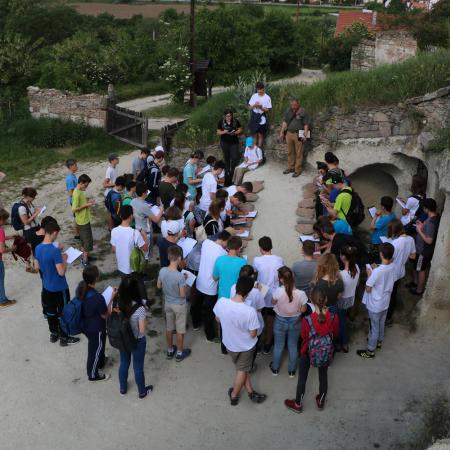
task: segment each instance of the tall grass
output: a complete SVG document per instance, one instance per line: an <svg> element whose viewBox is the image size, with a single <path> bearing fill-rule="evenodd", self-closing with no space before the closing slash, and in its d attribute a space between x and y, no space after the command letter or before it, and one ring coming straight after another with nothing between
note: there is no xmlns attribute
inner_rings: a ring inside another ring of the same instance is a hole
<svg viewBox="0 0 450 450"><path fill-rule="evenodd" d="M299 97L302 104L309 113L314 114L334 106L342 107L350 112L363 106L394 104L415 96L419 96L450 84L450 50L440 50L433 53L424 53L399 64L385 65L363 72L342 72L329 75L326 80L307 86L299 84L288 84L280 86L273 86L269 93L272 98L273 108L270 119L272 123L279 123L285 110L288 106L288 98L293 95ZM222 116L223 110L227 107L232 107L236 110L240 110L242 105L236 104L236 96L231 90L216 96L193 112L187 125L177 136L177 143L181 145L190 127L201 129L209 142L217 140L215 133L217 122ZM241 121L246 124L248 117L240 117Z"/></svg>

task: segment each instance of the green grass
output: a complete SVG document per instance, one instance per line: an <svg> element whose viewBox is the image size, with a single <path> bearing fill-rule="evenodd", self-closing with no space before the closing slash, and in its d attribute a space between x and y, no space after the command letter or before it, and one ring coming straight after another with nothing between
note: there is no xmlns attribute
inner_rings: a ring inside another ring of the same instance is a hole
<svg viewBox="0 0 450 450"><path fill-rule="evenodd" d="M120 85L115 85L115 91L116 97L119 102L147 96L159 95L167 93L169 89L165 81L146 81L138 83Z"/></svg>
<svg viewBox="0 0 450 450"><path fill-rule="evenodd" d="M194 111L194 107L193 109L187 101L183 103L171 103L146 110L144 113L146 117L159 118L180 118L188 116ZM198 107L205 103L205 99L199 97L198 102Z"/></svg>
<svg viewBox="0 0 450 450"><path fill-rule="evenodd" d="M440 50L433 53L426 53L410 59L400 64L381 66L366 72L345 72L330 74L327 79L309 86L297 84L292 84L281 86L272 86L269 93L272 98L273 108L270 119L271 123L279 123L284 110L288 107L288 96L293 95L298 96L306 110L312 114L326 110L332 106L342 107L350 112L359 107L381 105L394 104L415 96L419 96L450 84L450 50ZM181 130L177 136L177 142L181 144L193 139L190 135L192 128L201 138L202 142L210 143L216 140L215 130L216 124L222 115L222 111L227 107L233 107L238 109L235 103L236 97L232 91L217 95L193 112L186 127ZM249 119L245 117L240 120L245 124Z"/></svg>

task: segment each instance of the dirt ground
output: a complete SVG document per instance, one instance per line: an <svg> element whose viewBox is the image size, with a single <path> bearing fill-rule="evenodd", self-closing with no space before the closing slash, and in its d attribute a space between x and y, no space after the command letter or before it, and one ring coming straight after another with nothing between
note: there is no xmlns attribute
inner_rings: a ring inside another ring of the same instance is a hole
<svg viewBox="0 0 450 450"><path fill-rule="evenodd" d="M189 14L191 5L187 4L170 3L164 4L130 5L126 4L87 3L71 3L71 5L79 12L83 14L94 15L98 15L103 13L107 13L119 18L124 19L133 17L135 15L141 15L144 17L157 17L164 11L168 9L174 9L179 13L183 12ZM213 6L208 6L208 8L213 9Z"/></svg>
<svg viewBox="0 0 450 450"><path fill-rule="evenodd" d="M450 390L450 359L448 355L448 322L443 323L438 312L429 312L427 325L413 334L398 324L388 329L384 346L373 361L362 361L353 352L365 345L367 323L361 318L351 326L351 349L349 354L338 354L329 371L329 393L325 411L318 412L313 401L318 389L317 372L312 368L308 382L303 415L292 414L283 405L283 399L294 396L297 380L288 378L286 360L282 365L279 377L273 377L269 370L270 355L257 357L258 370L254 376L255 388L268 394L265 404L253 405L243 393L239 406L231 408L226 393L233 379L233 367L229 358L221 355L219 346L206 343L203 332L188 330L186 339L193 352L191 357L180 364L165 359L164 322L159 301L149 315L147 350L145 365L146 380L156 388L146 400L138 400L131 368L129 378L129 393L122 398L118 391L118 352L107 345L110 362L105 371L112 375L109 381L97 384L88 382L85 372L86 339L76 346L65 348L49 343L47 324L41 313L39 276L25 273L23 266L6 259L6 290L10 297L19 300L16 306L0 311L0 373L1 385L0 432L2 450L31 449L35 450L96 449L219 449L344 449L348 450L381 449L420 449L415 443L416 436L424 432L424 417L438 424L443 411L434 407L436 399L445 399ZM295 207L301 193L301 186L311 179L312 171L307 171L297 180L281 174L282 167L272 162L252 173L250 179L265 179L266 187L256 204L258 216L252 230L255 239L249 244L247 252L250 261L258 254L257 239L264 234L272 236L276 252L289 264L299 257L299 246L295 230ZM105 278L98 286L116 285L115 262L109 247L100 186L106 169L106 162L80 164L79 174L88 173L93 181L87 193L99 201L94 213L95 235L99 265ZM65 168L55 167L40 175L32 182L38 190L37 206L47 205L48 213L57 217L63 229L59 241L65 245L73 245L70 228L71 218L64 190ZM81 278L81 266L75 265L68 270L67 277L72 294ZM120 172L128 171L134 154L122 156L119 168ZM10 202L16 197L23 184L8 187L5 197ZM154 282L148 286L153 293Z"/></svg>

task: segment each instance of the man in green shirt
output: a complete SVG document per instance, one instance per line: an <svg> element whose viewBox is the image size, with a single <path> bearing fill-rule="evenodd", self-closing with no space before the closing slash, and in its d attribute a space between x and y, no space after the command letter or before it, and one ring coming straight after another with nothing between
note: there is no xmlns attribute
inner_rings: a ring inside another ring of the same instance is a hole
<svg viewBox="0 0 450 450"><path fill-rule="evenodd" d="M286 174L293 173L292 177L297 177L301 174L302 169L304 146L308 137L309 119L304 109L300 105L298 98L290 98L290 107L285 113L279 136L282 142L286 141L288 149L288 168L282 173Z"/></svg>
<svg viewBox="0 0 450 450"><path fill-rule="evenodd" d="M79 228L79 231L83 254L82 263L86 267L88 264L89 254L93 249L93 239L90 221L91 221L91 212L90 208L95 204L95 200L92 199L88 201L85 195L86 190L91 181L90 177L85 174L79 175L77 187L74 190L72 196L72 211L75 216L75 221Z"/></svg>

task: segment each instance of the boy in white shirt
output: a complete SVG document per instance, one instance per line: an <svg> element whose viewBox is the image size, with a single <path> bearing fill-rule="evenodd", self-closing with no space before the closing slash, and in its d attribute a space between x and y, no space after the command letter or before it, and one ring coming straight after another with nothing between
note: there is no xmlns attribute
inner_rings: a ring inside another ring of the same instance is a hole
<svg viewBox="0 0 450 450"><path fill-rule="evenodd" d="M256 310L252 307L245 304L245 300L254 287L254 279L246 277L240 277L236 284L236 295L230 299L228 298L220 298L217 302L214 308L214 313L217 321L221 324L222 332L222 339L235 365L236 370L236 374L233 387L229 388L228 393L231 406L236 406L239 401L239 396L244 385L251 400L256 403L261 403L265 401L266 395L254 391L251 381L251 377L250 373L257 341L257 331L259 327L259 323Z"/></svg>
<svg viewBox="0 0 450 450"><path fill-rule="evenodd" d="M367 273L368 277L362 303L366 305L370 322L367 349L357 350L357 354L362 358L367 359L371 359L375 357L375 350L381 348L384 337L384 330L391 294L394 286L396 269L392 261L395 249L393 245L389 243L384 243L379 246L380 252L381 264L372 270L367 269Z"/></svg>
<svg viewBox="0 0 450 450"><path fill-rule="evenodd" d="M282 258L272 254L272 241L270 237L265 236L259 239L258 243L260 250L262 256L254 258L253 265L258 274L257 277L257 281L262 284L266 285L269 289L265 297L265 307L263 310L263 315L265 322L266 333L264 341L263 354L269 354L271 349L273 337L273 319L275 314L273 310L272 298L272 294L275 289L279 287L278 269L284 266L284 262Z"/></svg>
<svg viewBox="0 0 450 450"><path fill-rule="evenodd" d="M263 146L265 136L268 128L267 115L272 108L272 104L270 96L265 93L265 85L261 82L257 82L255 87L257 91L250 98L248 107L250 110L250 116L249 131L254 135L259 147Z"/></svg>
<svg viewBox="0 0 450 450"><path fill-rule="evenodd" d="M225 165L223 161L217 161L214 165L211 171L206 173L203 178L202 183L202 195L199 202L198 206L194 212L194 215L198 223L202 223L204 218L208 211L211 204L215 197L217 190L217 178L225 168Z"/></svg>
<svg viewBox="0 0 450 450"><path fill-rule="evenodd" d="M242 182L245 173L248 171L257 169L262 162L263 158L263 154L261 149L255 145L253 137L246 137L246 145L244 155L244 161L240 165L235 168L232 181L234 185L240 185Z"/></svg>
<svg viewBox="0 0 450 450"><path fill-rule="evenodd" d="M117 167L119 163L119 159L118 155L114 154L110 154L108 157L109 165L106 171L105 178L103 181L103 187L105 188L104 195L106 197L111 189L115 186L115 182L118 175L118 171Z"/></svg>

